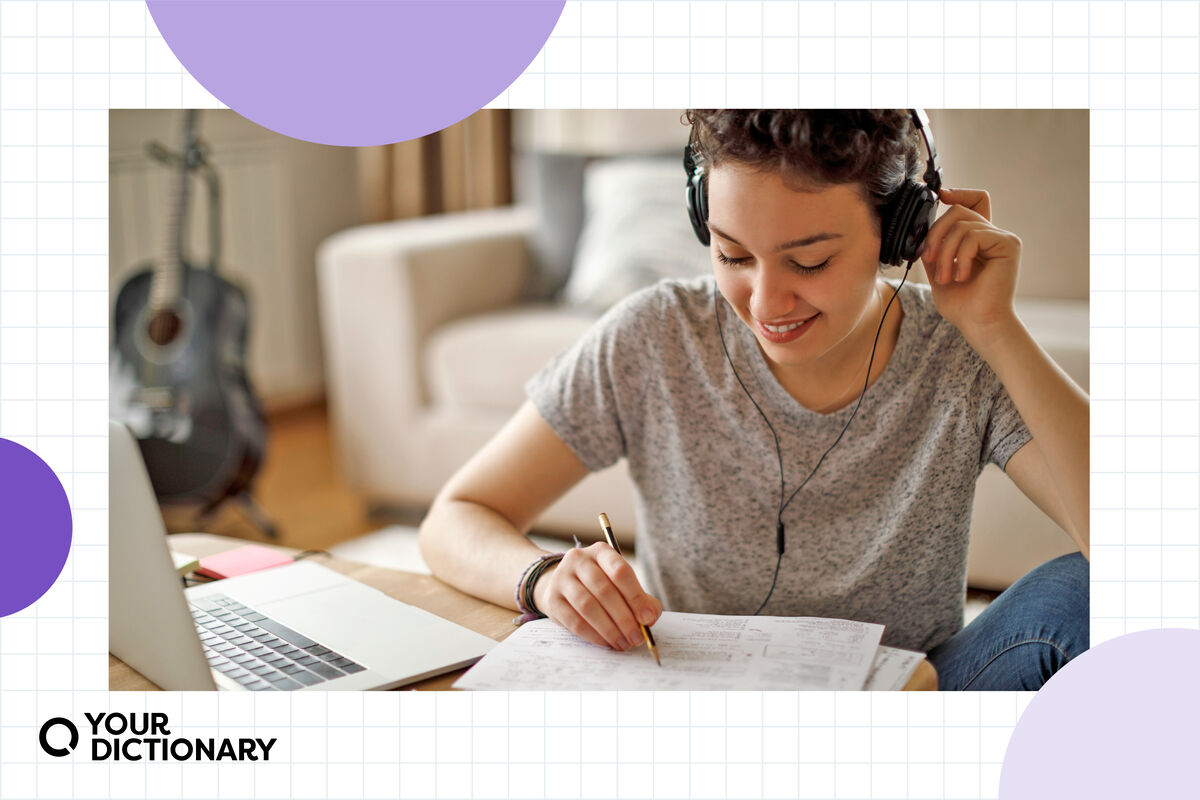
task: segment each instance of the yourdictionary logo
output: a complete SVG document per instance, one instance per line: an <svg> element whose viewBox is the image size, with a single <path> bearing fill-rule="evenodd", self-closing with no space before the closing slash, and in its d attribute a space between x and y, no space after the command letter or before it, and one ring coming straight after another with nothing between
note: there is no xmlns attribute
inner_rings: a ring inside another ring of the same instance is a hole
<svg viewBox="0 0 1200 800"><path fill-rule="evenodd" d="M209 738L174 736L168 726L168 715L161 712L117 713L85 713L90 739L89 755L92 761L268 761L277 739L241 738ZM55 716L42 724L39 734L40 747L50 756L64 757L72 753L80 743L80 729L70 719ZM65 746L60 746L63 737L58 729L65 729L68 739Z"/></svg>
<svg viewBox="0 0 1200 800"><path fill-rule="evenodd" d="M46 721L42 726L39 733L39 741L42 748L47 754L57 757L63 757L71 753L79 743L79 729L68 719L61 717L55 717ZM67 746L62 748L52 746L49 742L49 732L53 729L60 726L66 728L69 733L69 742Z"/></svg>

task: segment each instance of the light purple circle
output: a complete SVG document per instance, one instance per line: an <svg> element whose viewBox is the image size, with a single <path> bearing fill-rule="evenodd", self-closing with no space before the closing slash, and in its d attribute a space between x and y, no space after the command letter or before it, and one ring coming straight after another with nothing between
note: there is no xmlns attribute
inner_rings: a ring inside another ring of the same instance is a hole
<svg viewBox="0 0 1200 800"><path fill-rule="evenodd" d="M261 125L292 137L325 144L352 146L377 145L416 138L452 125L492 101L526 69L550 36L566 0L147 0L148 8L164 38L184 67L212 94L240 114Z"/></svg>
<svg viewBox="0 0 1200 800"><path fill-rule="evenodd" d="M1065 666L1035 695L1017 724L1007 750L1000 778L1001 800L1084 798L1091 800L1119 800L1200 796L1195 760L1200 743L1200 630L1165 629L1129 634L1091 648Z"/></svg>
<svg viewBox="0 0 1200 800"><path fill-rule="evenodd" d="M0 438L0 618L26 608L42 596L59 576L68 556L71 540L71 513L65 492L56 475L44 461L28 449L12 441Z"/></svg>

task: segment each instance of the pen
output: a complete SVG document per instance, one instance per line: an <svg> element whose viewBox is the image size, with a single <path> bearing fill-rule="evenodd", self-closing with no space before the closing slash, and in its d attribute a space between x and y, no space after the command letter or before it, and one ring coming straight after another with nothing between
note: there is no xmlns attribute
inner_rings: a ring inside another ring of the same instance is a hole
<svg viewBox="0 0 1200 800"><path fill-rule="evenodd" d="M620 556L621 550L614 535L608 517L604 512L599 515L599 520L607 542ZM644 639L648 648L654 657L657 663L661 668L661 662L655 641L649 629L646 625L639 623Z"/></svg>

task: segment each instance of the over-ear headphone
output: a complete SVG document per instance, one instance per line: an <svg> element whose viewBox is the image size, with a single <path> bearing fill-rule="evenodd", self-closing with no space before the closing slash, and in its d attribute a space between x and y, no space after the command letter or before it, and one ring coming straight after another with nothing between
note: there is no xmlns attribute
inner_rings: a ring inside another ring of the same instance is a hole
<svg viewBox="0 0 1200 800"><path fill-rule="evenodd" d="M937 193L942 184L941 169L926 113L921 109L910 109L912 121L924 141L928 157L923 182L907 179L888 201L882 212L880 261L887 265L898 266L903 262L912 262L919 257L926 236L934 220L938 203ZM692 227L701 243L708 247L711 239L707 224L708 214L706 176L694 130L683 153L684 168L687 175L686 204Z"/></svg>

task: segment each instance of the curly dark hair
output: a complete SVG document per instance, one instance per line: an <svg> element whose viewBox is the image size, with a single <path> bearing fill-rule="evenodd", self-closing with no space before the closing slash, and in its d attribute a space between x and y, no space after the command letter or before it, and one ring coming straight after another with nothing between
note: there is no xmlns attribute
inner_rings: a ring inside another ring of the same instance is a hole
<svg viewBox="0 0 1200 800"><path fill-rule="evenodd" d="M729 160L759 170L777 172L801 184L831 185L860 183L875 211L874 218L878 226L883 208L906 178L918 179L924 167L919 144L919 134L907 110L812 110L776 109L762 110L687 109L685 122L692 125L697 154L705 169Z"/></svg>

